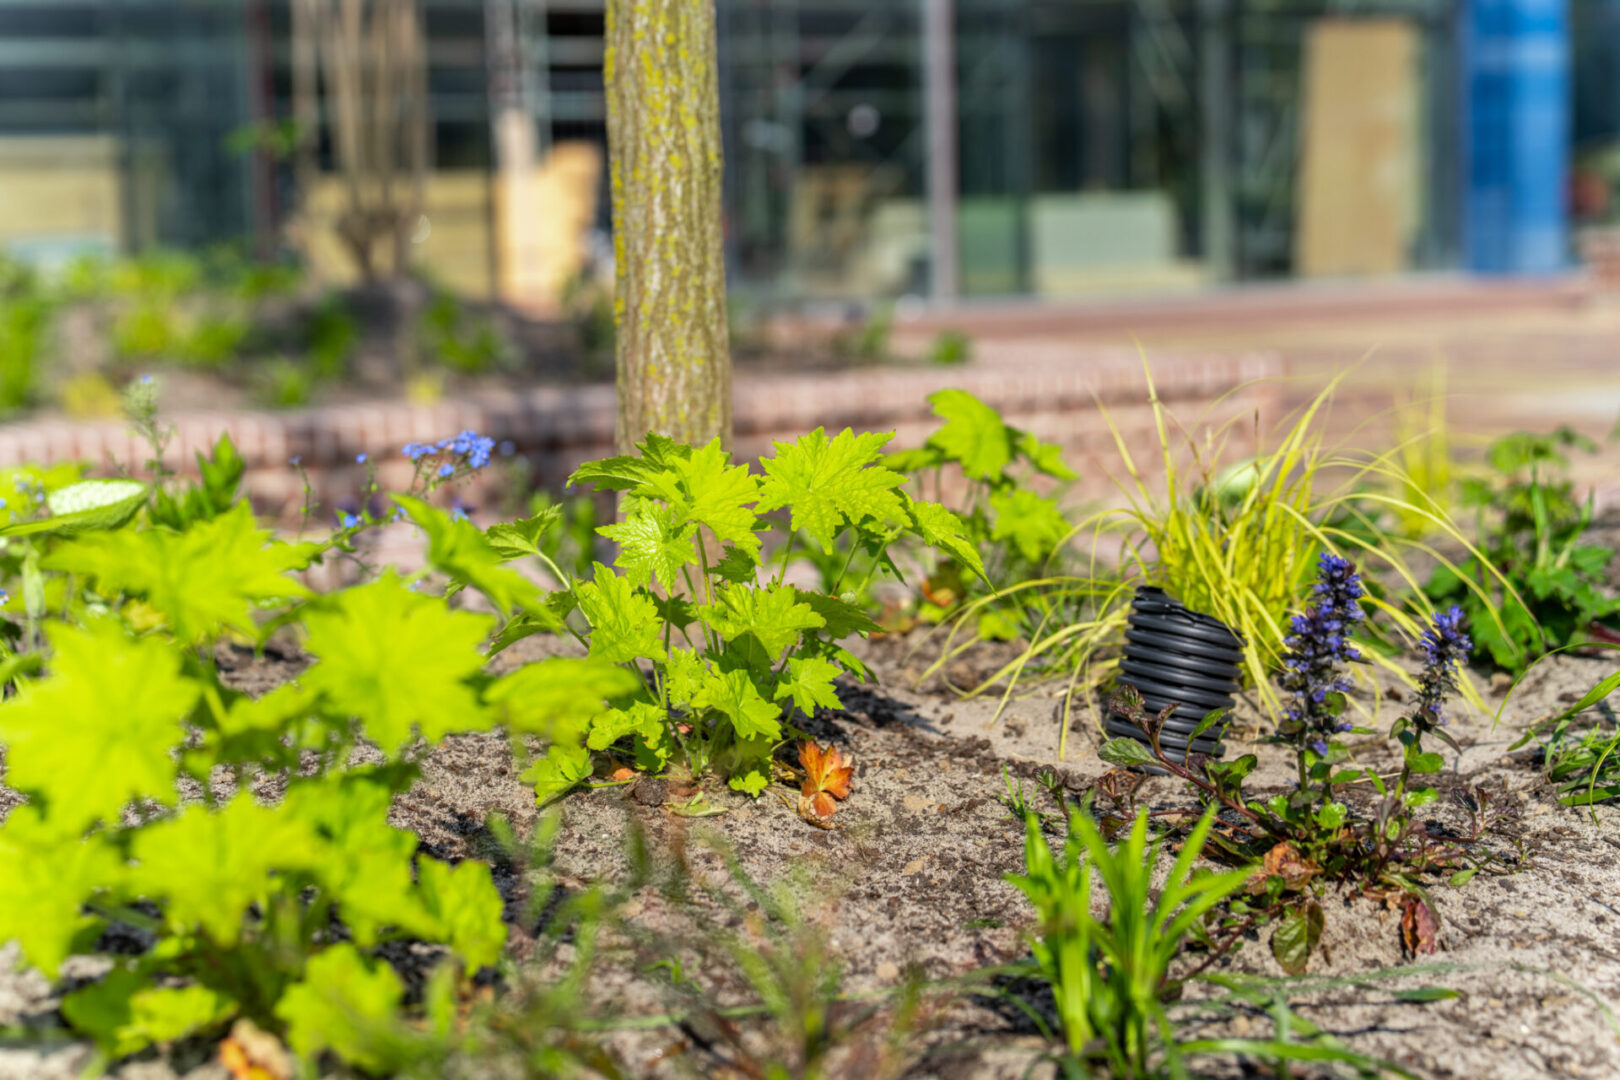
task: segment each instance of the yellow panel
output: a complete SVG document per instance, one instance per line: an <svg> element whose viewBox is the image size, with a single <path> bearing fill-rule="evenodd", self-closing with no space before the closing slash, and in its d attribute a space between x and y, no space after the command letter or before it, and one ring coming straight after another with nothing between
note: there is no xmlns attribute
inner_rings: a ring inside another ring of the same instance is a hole
<svg viewBox="0 0 1620 1080"><path fill-rule="evenodd" d="M1304 95L1295 256L1298 273L1305 276L1394 274L1407 268L1419 203L1418 114L1421 100L1418 82L1419 31L1405 19L1317 20L1306 38L1303 75Z"/></svg>

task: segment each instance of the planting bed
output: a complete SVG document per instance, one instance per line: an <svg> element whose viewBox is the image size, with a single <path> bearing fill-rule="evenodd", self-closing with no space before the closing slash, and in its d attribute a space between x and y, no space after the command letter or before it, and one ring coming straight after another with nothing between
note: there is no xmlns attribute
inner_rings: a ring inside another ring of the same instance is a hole
<svg viewBox="0 0 1620 1080"><path fill-rule="evenodd" d="M1076 796L1105 770L1091 716L1076 719L1065 762L1055 760L1060 700L1040 694L1014 700L997 721L993 699L962 701L940 684L912 688L931 646L915 636L880 640L864 647L882 685L841 687L845 709L818 713L811 733L844 749L857 765L853 790L827 831L810 826L770 793L756 801L721 789L711 797L725 814L699 821L669 812L680 793L659 779L574 793L560 801L554 868L564 892L627 874L627 837L639 830L656 865L682 852L690 874L719 885L729 876L711 842L733 851L756 884L793 881L855 995L895 987L913 966L937 982L1026 956L1032 909L1003 876L1023 870L1023 827L1003 807L1004 771L1023 777L1052 766ZM1462 828L1461 814L1445 797L1451 788L1486 787L1512 812L1490 843L1504 853L1521 844L1530 863L1520 872L1432 890L1443 924L1429 970L1380 983L1290 987L1295 1012L1361 1050L1431 1077L1611 1076L1620 1074L1620 1029L1606 1002L1620 995L1620 951L1611 940L1620 920L1620 849L1611 808L1589 813L1559 806L1526 751L1508 751L1524 724L1566 706L1613 668L1607 661L1561 656L1534 671L1503 707L1500 723L1460 706L1451 731L1465 749L1448 757L1430 828ZM500 812L526 833L538 821L531 788L518 780L507 745L498 735L454 737L426 756L422 780L395 804L394 822L421 835L426 853L445 859L488 858L497 849L483 822ZM655 935L660 955L634 934L610 934L588 988L607 1008L657 1015L680 1005L652 963L674 957L690 976L709 971L695 942L729 916L695 889L685 901L649 884L625 908L631 930ZM907 1076L965 1078L1052 1075L1033 1025L1001 997L969 992L925 1010L906 1043L917 1051ZM12 1036L0 1051L0 1079L70 1077L90 1057L87 1045L40 1042L55 1025L49 988L36 973L0 974L0 1021ZM1329 892L1323 949L1312 958L1309 976L1370 977L1404 963L1398 913L1372 900ZM622 1031L608 1040L633 1076L731 1075L697 1026ZM225 1077L205 1046L180 1045L168 1055L123 1066L124 1078ZM300 657L271 649L259 660L242 650L224 658L243 688L266 691L301 670ZM533 919L522 917L524 880L498 871L516 957L533 948ZM1283 748L1255 745L1261 762L1249 790L1266 793L1287 788L1294 766ZM1138 798L1157 811L1192 805L1177 781L1149 779ZM1279 975L1262 940L1239 949L1226 968ZM869 1076L859 1039L834 1057L827 1076ZM500 667L564 648L549 638L532 638L502 656ZM722 1006L751 999L717 967L709 991ZM1394 990L1447 987L1461 996L1422 1004L1397 1001ZM1229 745L1261 726L1251 706L1241 705ZM1264 1021L1259 1013L1228 1021L1230 1035L1257 1034ZM964 658L961 679L991 671L982 652ZM1399 767L1380 738L1363 764ZM1042 1011L1047 1007L1043 987L1015 987ZM1026 779L1033 806L1050 810L1047 793Z"/></svg>

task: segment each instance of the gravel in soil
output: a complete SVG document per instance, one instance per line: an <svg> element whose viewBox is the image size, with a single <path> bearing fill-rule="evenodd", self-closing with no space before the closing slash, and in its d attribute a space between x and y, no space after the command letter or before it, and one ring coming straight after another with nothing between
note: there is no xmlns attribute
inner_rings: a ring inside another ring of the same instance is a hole
<svg viewBox="0 0 1620 1080"><path fill-rule="evenodd" d="M678 783L649 781L577 792L561 801L552 870L564 892L632 876L631 836L643 837L654 873L626 906L630 930L594 971L590 994L621 1009L661 1012L671 1007L666 978L647 970L647 948L671 948L722 1005L750 997L733 966L708 956L703 938L725 930L756 931L725 855L755 884L788 883L854 995L890 990L915 973L937 981L1026 956L1031 909L1004 876L1022 870L1022 827L1000 802L1010 775L1039 803L1050 798L1030 777L1054 769L1064 790L1079 795L1104 772L1094 718L1077 708L1063 761L1056 756L1063 701L1044 688L1012 696L998 718L994 696L965 700L937 686L910 688L931 657L913 642L886 640L866 649L881 685L843 687L844 709L816 716L810 733L843 749L856 765L854 788L826 831L804 823L782 799L709 792L721 816L697 820L671 811L683 796ZM1524 725L1561 708L1613 669L1612 661L1567 655L1541 665L1494 718L1460 707L1451 731L1464 750L1449 754L1430 829L1463 830L1467 821L1448 789L1483 787L1509 812L1490 842L1506 856L1523 851L1529 865L1511 875L1480 874L1461 888L1437 883L1432 894L1442 921L1434 971L1400 977L1387 987L1448 986L1461 996L1425 1004L1396 1003L1384 985L1325 984L1295 998L1296 1011L1361 1052L1393 1060L1423 1077L1620 1076L1620 1029L1606 1003L1620 998L1620 872L1616 811L1561 808L1527 750L1509 750ZM538 919L527 909L526 878L502 861L485 822L498 812L524 833L539 817L507 742L496 736L453 737L422 757L423 777L394 807L394 823L414 830L436 858L492 858L512 923L512 950L520 959L531 953ZM968 996L925 1010L909 1041L905 1076L958 1079L1049 1075L1032 1022L996 996ZM1372 898L1329 892L1323 949L1311 959L1311 976L1369 976L1404 964L1398 913ZM611 1042L635 1076L723 1075L723 1053L692 1033L664 1029L618 1033ZM14 952L0 958L0 1025L49 1030L57 998L39 974L14 968ZM83 1045L20 1045L0 1045L0 1079L73 1076L89 1056ZM285 653L232 659L237 683L259 691L295 674L300 660ZM1282 749L1257 742L1228 749L1259 754L1250 791L1279 792L1290 785L1293 763ZM873 1076L894 1063L857 1039L835 1059L830 1076ZM219 1076L204 1060L126 1064L125 1080ZM1222 964L1226 970L1278 975L1265 930ZM1193 805L1173 780L1153 777L1139 790L1138 800L1159 810ZM971 654L951 678L960 685L995 669L998 656ZM1265 1026L1239 1015L1205 1034L1260 1035ZM1374 739L1359 749L1366 763L1398 768L1394 754ZM676 871L707 885L673 898L668 884ZM532 638L505 663L562 646ZM1376 726L1383 729L1398 710L1386 686ZM1237 729L1263 729L1251 705L1234 717ZM1238 1065L1216 1063L1214 1075L1245 1075Z"/></svg>

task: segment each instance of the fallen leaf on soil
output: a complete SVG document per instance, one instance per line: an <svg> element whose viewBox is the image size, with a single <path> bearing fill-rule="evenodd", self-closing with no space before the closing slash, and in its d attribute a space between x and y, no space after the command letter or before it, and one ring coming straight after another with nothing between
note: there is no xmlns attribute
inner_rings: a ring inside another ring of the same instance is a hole
<svg viewBox="0 0 1620 1080"><path fill-rule="evenodd" d="M815 818L828 819L837 809L837 801L848 797L850 791L852 767L839 749L831 745L824 750L811 740L800 742L799 759L806 774L801 790L801 815L806 807Z"/></svg>
<svg viewBox="0 0 1620 1080"><path fill-rule="evenodd" d="M1437 920L1427 903L1417 896L1409 895L1404 899L1401 920L1402 941L1411 955L1432 955L1437 949Z"/></svg>
<svg viewBox="0 0 1620 1080"><path fill-rule="evenodd" d="M1290 843L1280 842L1268 851L1264 858L1262 866L1250 879L1248 889L1252 894L1261 891L1265 888L1267 880L1272 876L1281 877L1289 889L1297 888L1319 873L1320 869L1315 863L1302 857Z"/></svg>
<svg viewBox="0 0 1620 1080"><path fill-rule="evenodd" d="M608 778L614 782L624 782L633 779L636 775L635 771L627 767L621 766L613 771Z"/></svg>
<svg viewBox="0 0 1620 1080"><path fill-rule="evenodd" d="M234 1080L291 1080L293 1069L291 1059L276 1037L260 1029L249 1020L241 1019L233 1025L230 1035L221 1042L219 1049L220 1063Z"/></svg>

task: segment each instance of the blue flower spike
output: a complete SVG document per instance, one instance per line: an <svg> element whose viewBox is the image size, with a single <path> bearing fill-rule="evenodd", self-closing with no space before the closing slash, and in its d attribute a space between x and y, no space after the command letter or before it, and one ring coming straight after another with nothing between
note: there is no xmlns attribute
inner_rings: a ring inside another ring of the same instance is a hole
<svg viewBox="0 0 1620 1080"><path fill-rule="evenodd" d="M1342 673L1343 665L1363 659L1360 652L1350 640L1350 630L1365 617L1358 601L1366 594L1353 564L1334 553L1324 552L1318 561L1318 580L1312 591L1314 602L1304 613L1291 619L1280 685L1290 695L1282 731L1297 745L1308 746L1321 756L1327 754L1329 737L1352 729L1329 704L1329 696L1349 691L1351 683Z"/></svg>

